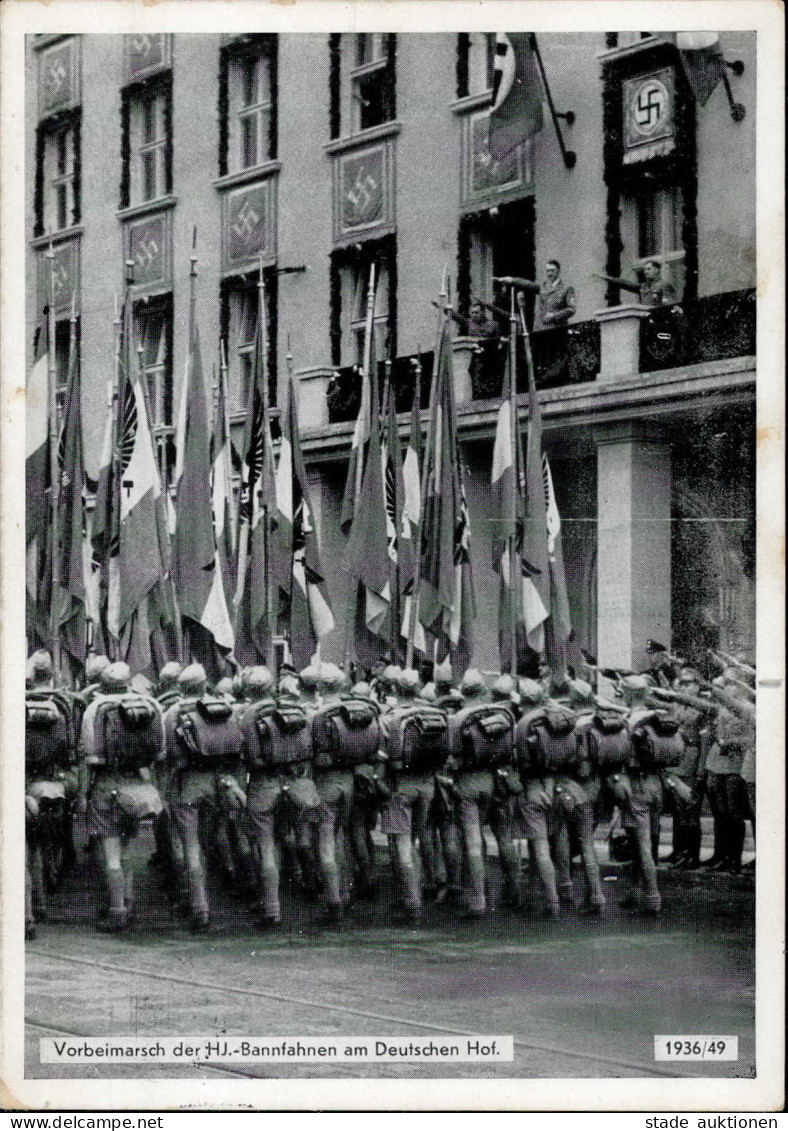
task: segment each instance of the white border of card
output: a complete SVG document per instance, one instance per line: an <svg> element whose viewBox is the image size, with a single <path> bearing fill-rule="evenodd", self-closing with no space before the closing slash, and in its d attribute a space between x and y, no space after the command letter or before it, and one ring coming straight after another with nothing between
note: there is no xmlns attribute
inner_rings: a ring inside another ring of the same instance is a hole
<svg viewBox="0 0 788 1131"><path fill-rule="evenodd" d="M7 1109L104 1110L262 1110L613 1111L764 1111L781 1109L784 1051L784 573L784 418L783 9L768 0L688 0L678 3L550 0L480 0L354 0L303 0L266 3L171 0L142 4L125 0L55 0L42 4L6 0L0 11L2 91L2 468L0 483L2 605L0 609L1 679L2 820L2 1059L0 1105ZM652 29L751 29L757 31L757 232L758 238L757 519L758 819L756 1079L529 1079L355 1080L351 1079L69 1080L23 1079L24 981L21 787L23 738L24 566L24 324L25 233L21 218L31 193L24 188L24 34L36 32L232 31L471 30L511 27L541 31L636 29L645 23Z"/></svg>

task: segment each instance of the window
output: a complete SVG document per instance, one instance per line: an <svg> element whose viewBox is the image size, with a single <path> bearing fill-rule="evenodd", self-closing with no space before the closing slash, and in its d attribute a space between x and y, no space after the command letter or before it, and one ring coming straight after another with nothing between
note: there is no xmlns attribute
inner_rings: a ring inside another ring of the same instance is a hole
<svg viewBox="0 0 788 1131"><path fill-rule="evenodd" d="M500 276L517 276L535 279L534 220L534 209L532 197L520 200L466 215L461 221L458 239L458 283L460 312L466 315L473 297L494 304L505 311L508 303L507 292L497 293L494 278ZM504 334L508 332L506 316L495 316ZM526 294L526 304L532 306L533 296Z"/></svg>
<svg viewBox="0 0 788 1131"><path fill-rule="evenodd" d="M351 70L351 91L353 132L374 127L393 118L392 92L390 86L389 59L389 37L382 34L363 33L354 35L354 65Z"/></svg>
<svg viewBox="0 0 788 1131"><path fill-rule="evenodd" d="M277 37L268 35L244 36L222 49L220 60L220 139L219 170L221 176L254 168L276 157L276 87Z"/></svg>
<svg viewBox="0 0 788 1131"><path fill-rule="evenodd" d="M160 93L145 96L138 101L132 111L133 121L132 128L136 134L136 152L137 192L133 192L133 197L141 202L151 201L167 193L167 111L165 95ZM132 175L132 185L134 190L134 179Z"/></svg>
<svg viewBox="0 0 788 1131"><path fill-rule="evenodd" d="M622 234L624 238L624 254L635 271L639 271L648 259L653 259L660 263L664 281L672 283L678 298L683 294L684 253L682 233L683 200L681 188L675 185L662 186L644 186L624 199L622 218Z"/></svg>
<svg viewBox="0 0 788 1131"><path fill-rule="evenodd" d="M171 75L167 74L126 89L122 92L122 143L123 165L121 192L121 207L144 204L164 197L172 192L172 104Z"/></svg>
<svg viewBox="0 0 788 1131"><path fill-rule="evenodd" d="M69 368L71 353L71 323L69 318L62 318L55 323L55 387L58 424L62 425L69 380Z"/></svg>
<svg viewBox="0 0 788 1131"><path fill-rule="evenodd" d="M226 342L229 399L232 412L241 413L246 412L254 378L255 348L259 309L259 292L256 273L237 280L228 280L223 289L223 336ZM277 288L275 272L265 272L266 283L268 347L267 356L269 379L269 402L272 407L277 404L276 329Z"/></svg>
<svg viewBox="0 0 788 1131"><path fill-rule="evenodd" d="M343 288L347 296L347 307L344 302L342 307L350 312L347 325L347 355L343 360L344 364L362 364L364 359L364 349L370 269L369 262L347 268L343 272ZM373 319L374 347L375 358L380 361L389 356L389 273L386 265L378 265L376 269L375 290L375 303Z"/></svg>
<svg viewBox="0 0 788 1131"><path fill-rule="evenodd" d="M339 137L344 129L345 135L352 135L396 119L395 81L396 36L391 34L360 33L354 34L332 35L329 40L330 62L330 133L332 138Z"/></svg>
<svg viewBox="0 0 788 1131"><path fill-rule="evenodd" d="M139 303L135 309L135 340L150 416L162 484L170 485L175 461L175 449L173 417L172 358L172 303L169 295L162 299ZM137 363L132 358L132 368Z"/></svg>
<svg viewBox="0 0 788 1131"><path fill-rule="evenodd" d="M39 126L37 146L37 176L35 210L36 216L35 235L50 234L64 230L79 222L80 216L79 155L80 137L78 112L69 115L55 124L49 122Z"/></svg>
<svg viewBox="0 0 788 1131"><path fill-rule="evenodd" d="M494 74L495 52L495 33L459 33L457 45L457 98L482 94L492 90Z"/></svg>

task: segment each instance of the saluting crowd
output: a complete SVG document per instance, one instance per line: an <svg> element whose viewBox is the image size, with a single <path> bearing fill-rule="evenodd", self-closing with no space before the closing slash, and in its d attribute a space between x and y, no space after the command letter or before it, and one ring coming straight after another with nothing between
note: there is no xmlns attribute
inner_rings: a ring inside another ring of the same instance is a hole
<svg viewBox="0 0 788 1131"><path fill-rule="evenodd" d="M622 830L610 840L614 857L628 860L625 907L652 917L662 912L657 866L739 872L748 820L755 830L755 670L734 656L712 682L651 640L647 673L599 672L589 660L585 680L543 669L538 680L469 669L455 682L448 662L434 666L426 683L418 671L380 662L355 684L336 664L314 660L306 669L251 667L210 687L202 665L166 663L156 685L145 690L126 664L92 654L85 665L87 686L79 692L56 687L50 654L37 651L28 662L26 701L26 936L46 917L47 894L77 862L73 834L74 815L81 817L103 881L96 893L96 927L120 933L145 920L145 908L135 905L134 870L129 848L144 821L152 823L157 848L152 859L174 911L186 915L195 932L211 927L207 869L216 868L246 903L255 927L269 931L284 922L280 889L284 875L321 908L327 927L349 925L354 901L383 899L382 870L391 868L396 887L395 921L418 927L426 900L443 905L459 918L482 921L491 911L487 830L496 843L501 876L500 905L526 916L522 841L527 841L530 876L538 883L545 917L556 918L574 905L573 862L582 862L582 913L601 916L606 904L595 832L601 823ZM706 796L713 819L713 854L701 863L701 812ZM672 853L659 860L660 823L664 813L673 818ZM386 838L390 855L376 855L375 830Z"/></svg>

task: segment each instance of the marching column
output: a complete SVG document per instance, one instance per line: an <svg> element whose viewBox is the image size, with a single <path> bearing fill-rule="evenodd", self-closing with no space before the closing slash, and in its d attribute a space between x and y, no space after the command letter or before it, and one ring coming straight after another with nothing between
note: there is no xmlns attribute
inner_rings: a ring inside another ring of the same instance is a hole
<svg viewBox="0 0 788 1131"><path fill-rule="evenodd" d="M672 484L671 451L663 433L634 422L606 426L595 431L597 450L597 542L598 652L600 665L640 671L645 665L644 645L649 638L671 641L671 500Z"/></svg>

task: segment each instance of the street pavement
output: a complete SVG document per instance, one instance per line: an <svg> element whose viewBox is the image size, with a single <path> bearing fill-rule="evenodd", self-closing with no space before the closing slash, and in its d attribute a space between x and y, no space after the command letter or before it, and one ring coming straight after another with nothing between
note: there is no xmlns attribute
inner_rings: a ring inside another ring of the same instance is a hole
<svg viewBox="0 0 788 1131"><path fill-rule="evenodd" d="M307 903L292 885L284 887L283 926L267 934L252 927L244 899L211 877L212 927L206 935L190 935L184 916L170 908L156 871L146 866L153 840L143 834L133 848L138 868L138 920L134 928L121 936L105 936L94 930L97 873L78 839L78 863L50 903L50 915L26 950L26 1075L39 1078L174 1078L288 1077L488 1078L754 1076L754 884L751 878L660 871L665 907L659 919L644 919L618 906L629 885L619 865L603 864L608 910L597 920L566 909L558 922L542 920L538 883L527 877L525 906L515 912L497 906L498 874L491 859L492 912L484 922L459 923L449 907L429 905L420 928L395 925L387 858L379 843L380 894L376 903L355 903L339 931L325 928L319 906ZM38 1039L69 1034L88 1036L356 1036L426 1037L450 1034L514 1035L514 1062L467 1064L315 1064L211 1066L132 1065L41 1065ZM739 1035L737 1063L654 1063L653 1035ZM576 896L581 896L581 876L576 874Z"/></svg>

